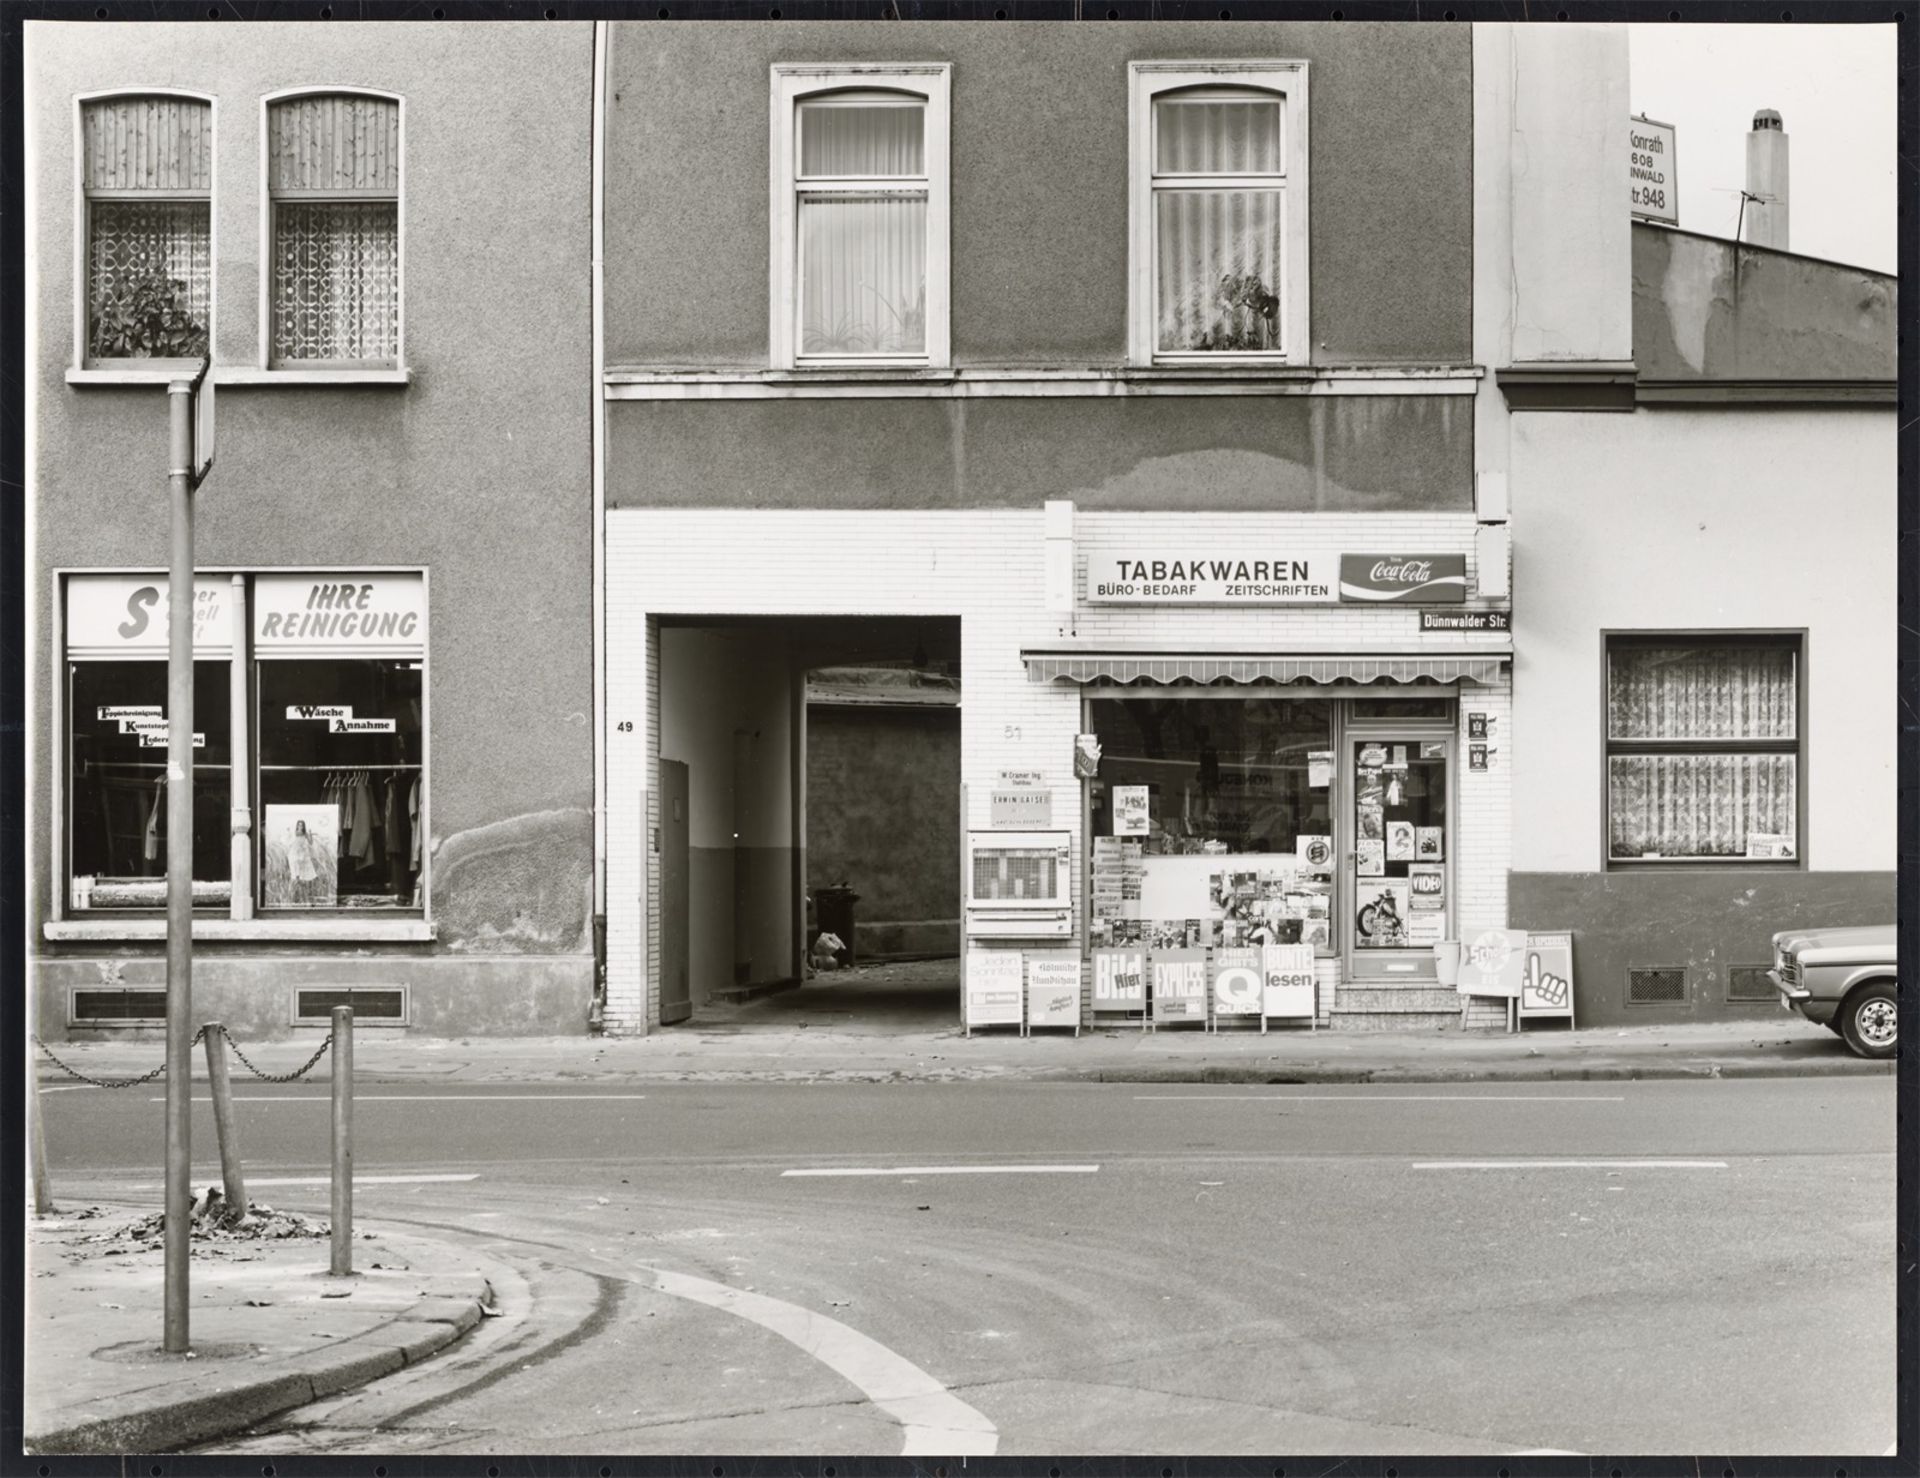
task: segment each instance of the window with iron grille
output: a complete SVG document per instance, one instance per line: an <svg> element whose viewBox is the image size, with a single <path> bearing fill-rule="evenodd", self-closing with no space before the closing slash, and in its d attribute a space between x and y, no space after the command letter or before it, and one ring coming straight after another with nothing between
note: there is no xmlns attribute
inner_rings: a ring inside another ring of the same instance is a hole
<svg viewBox="0 0 1920 1478"><path fill-rule="evenodd" d="M211 180L213 130L211 102L174 93L101 97L82 103L79 114L85 260L84 363L90 367L132 364L156 368L194 363L209 351L212 302Z"/></svg>
<svg viewBox="0 0 1920 1478"><path fill-rule="evenodd" d="M1673 862L1760 862L1796 867L1802 740L1799 718L1801 641L1794 635L1633 635L1609 636L1606 657L1607 834L1609 866Z"/></svg>
<svg viewBox="0 0 1920 1478"><path fill-rule="evenodd" d="M270 102L267 112L267 173L271 215L271 294L269 366L327 369L399 368L400 362L400 271L401 107L398 99L363 92L306 93Z"/></svg>

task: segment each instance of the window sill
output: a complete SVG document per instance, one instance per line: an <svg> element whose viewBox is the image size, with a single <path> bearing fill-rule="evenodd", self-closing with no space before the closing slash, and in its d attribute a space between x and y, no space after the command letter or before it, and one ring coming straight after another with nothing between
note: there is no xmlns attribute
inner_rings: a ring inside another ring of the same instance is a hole
<svg viewBox="0 0 1920 1478"><path fill-rule="evenodd" d="M218 366L213 371L213 380L219 386L262 386L285 387L308 386L407 386L411 380L411 371L405 368L389 369L275 369L243 366Z"/></svg>
<svg viewBox="0 0 1920 1478"><path fill-rule="evenodd" d="M250 920L195 918L191 934L195 941L392 943L431 941L437 936L432 922L419 918L384 919L353 917L345 918L257 918ZM163 940L168 932L166 919L152 918L95 918L46 921L42 932L48 941L126 941Z"/></svg>
<svg viewBox="0 0 1920 1478"><path fill-rule="evenodd" d="M1317 366L1246 361L1146 366L984 367L957 368L820 366L795 369L730 370L610 368L605 375L605 397L611 400L770 399L819 397L978 398L1005 396L1112 397L1148 395L1474 395L1485 371L1473 364Z"/></svg>
<svg viewBox="0 0 1920 1478"><path fill-rule="evenodd" d="M196 362L183 367L167 368L68 368L65 373L65 381L70 385L139 386L164 385L180 380L191 380L197 369Z"/></svg>

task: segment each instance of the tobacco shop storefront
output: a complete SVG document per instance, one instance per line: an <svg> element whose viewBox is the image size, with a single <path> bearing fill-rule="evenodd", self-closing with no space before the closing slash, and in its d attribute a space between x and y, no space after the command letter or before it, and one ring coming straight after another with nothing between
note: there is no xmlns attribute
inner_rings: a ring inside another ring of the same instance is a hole
<svg viewBox="0 0 1920 1478"><path fill-rule="evenodd" d="M1472 520L1427 535L1428 549L1378 554L1385 525L1337 531L1345 548L1258 560L1236 548L1156 549L1118 522L1084 514L1077 521L1073 640L1022 648L1028 680L1078 706L1079 836L1056 830L1053 842L1082 861L1070 916L1082 967L1082 1016L1090 1023L1240 1025L1286 1016L1346 1027L1402 1027L1460 1020L1460 998L1437 978L1435 946L1504 923L1508 809L1504 750L1510 703L1510 630L1505 602L1480 593ZM971 836L968 977L994 974L991 951L1021 949L1028 979L1049 955L1038 908L994 894L1033 891L997 857L995 833L975 830ZM1298 989L1265 992L1281 968ZM1055 827L1072 819L1055 796Z"/></svg>

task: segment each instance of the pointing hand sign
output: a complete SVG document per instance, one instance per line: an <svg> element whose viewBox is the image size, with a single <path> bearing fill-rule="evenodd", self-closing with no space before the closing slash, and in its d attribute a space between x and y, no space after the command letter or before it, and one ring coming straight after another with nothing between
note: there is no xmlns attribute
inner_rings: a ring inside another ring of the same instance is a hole
<svg viewBox="0 0 1920 1478"><path fill-rule="evenodd" d="M1523 986L1524 998L1554 1007L1564 1006L1571 988L1568 980L1543 970L1538 951L1528 951Z"/></svg>

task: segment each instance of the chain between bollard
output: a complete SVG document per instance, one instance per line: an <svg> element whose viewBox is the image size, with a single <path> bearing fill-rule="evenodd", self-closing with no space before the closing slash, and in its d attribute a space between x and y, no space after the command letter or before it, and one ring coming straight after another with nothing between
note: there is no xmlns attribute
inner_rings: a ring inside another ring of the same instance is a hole
<svg viewBox="0 0 1920 1478"><path fill-rule="evenodd" d="M118 1080L97 1078L76 1069L62 1060L35 1034L32 1040L41 1053L69 1076L93 1086L106 1089L119 1089L148 1083L165 1074L167 1065L164 1061L150 1072L134 1077ZM196 1032L189 1046L197 1045L204 1036L204 1027Z"/></svg>
<svg viewBox="0 0 1920 1478"><path fill-rule="evenodd" d="M36 1034L33 1038L34 1044L47 1059L72 1078L98 1088L117 1089L143 1085L163 1076L167 1070L165 1062L145 1074L124 1079L96 1078L73 1067L59 1058ZM332 1047L331 1037L324 1039L311 1057L300 1067L289 1073L278 1075L265 1073L250 1061L230 1032L223 1025L218 1028L236 1057L255 1077L270 1083L289 1083L307 1074ZM204 1026L197 1030L188 1045L190 1049L203 1041L206 1031Z"/></svg>
<svg viewBox="0 0 1920 1478"><path fill-rule="evenodd" d="M237 1059L257 1078L270 1083L288 1083L304 1077L334 1045L330 1036L323 1040L313 1054L303 1065L289 1073L281 1075L268 1074L257 1068L245 1055L239 1044L225 1027L221 1025L220 1030Z"/></svg>

